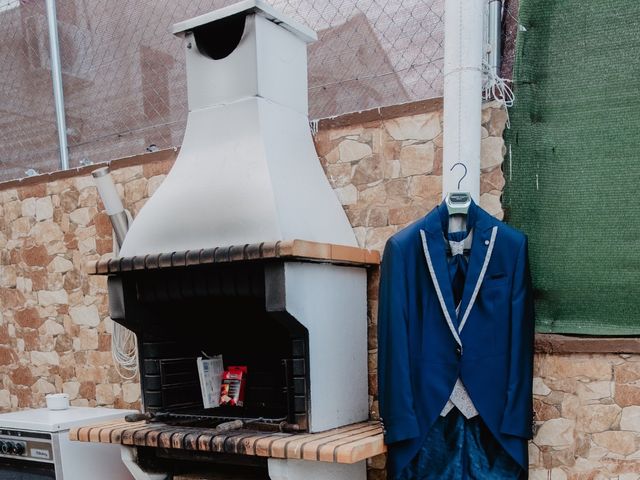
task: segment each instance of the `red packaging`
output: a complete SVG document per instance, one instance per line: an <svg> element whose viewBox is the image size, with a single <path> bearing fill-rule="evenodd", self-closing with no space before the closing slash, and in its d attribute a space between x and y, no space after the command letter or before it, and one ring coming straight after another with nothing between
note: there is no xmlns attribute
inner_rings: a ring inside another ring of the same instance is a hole
<svg viewBox="0 0 640 480"><path fill-rule="evenodd" d="M220 405L243 406L244 400L246 382L247 366L229 366L224 372L222 377Z"/></svg>

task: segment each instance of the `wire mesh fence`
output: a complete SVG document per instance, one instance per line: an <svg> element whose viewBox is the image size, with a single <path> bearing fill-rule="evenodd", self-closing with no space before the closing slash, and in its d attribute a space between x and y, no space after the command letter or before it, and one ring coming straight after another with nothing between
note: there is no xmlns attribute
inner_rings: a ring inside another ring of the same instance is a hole
<svg viewBox="0 0 640 480"><path fill-rule="evenodd" d="M57 0L57 14L70 162L73 167L180 145L187 115L187 101L182 40L168 33L173 23L231 4L232 0ZM442 92L443 0L269 0L273 6L318 31L319 41L309 45L309 94L310 118L317 119L349 112L440 96ZM43 173L59 169L58 150L51 76L46 10L44 0L0 0L0 180L19 178L34 172Z"/></svg>

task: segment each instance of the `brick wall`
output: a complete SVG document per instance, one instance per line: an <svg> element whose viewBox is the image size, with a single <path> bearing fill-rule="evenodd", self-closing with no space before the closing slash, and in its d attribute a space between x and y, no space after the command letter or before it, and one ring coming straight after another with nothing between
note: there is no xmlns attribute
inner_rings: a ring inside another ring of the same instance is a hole
<svg viewBox="0 0 640 480"><path fill-rule="evenodd" d="M87 276L83 271L84 262L112 255L111 228L89 174L93 167L0 185L0 411L43 406L45 393L62 390L70 394L73 405L139 406L138 382L123 382L113 367L110 351L111 321L108 317L105 277ZM387 237L432 209L441 199L442 151L442 105L439 99L354 114L320 121L315 138L322 165L346 211L361 246L382 249ZM530 447L531 474L534 479L586 480L605 479L631 480L640 478L640 384L640 355L607 354L579 355L537 354L536 361L535 404L538 433ZM135 215L162 182L176 157L172 150L112 162L113 176L125 204ZM482 145L481 206L502 219L500 196L504 183L501 165L504 153L502 134L507 116L490 104L483 110ZM369 362L370 408L373 418L377 417L376 337L377 271L372 271L369 284ZM384 479L384 455L370 461L370 479Z"/></svg>

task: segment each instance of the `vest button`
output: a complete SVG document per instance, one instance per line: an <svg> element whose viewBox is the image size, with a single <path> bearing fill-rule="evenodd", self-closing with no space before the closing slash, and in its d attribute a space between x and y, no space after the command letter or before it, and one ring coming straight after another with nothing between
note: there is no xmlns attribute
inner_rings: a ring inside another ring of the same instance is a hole
<svg viewBox="0 0 640 480"><path fill-rule="evenodd" d="M460 346L457 346L456 349L456 353L459 358L462 354L462 350Z"/></svg>

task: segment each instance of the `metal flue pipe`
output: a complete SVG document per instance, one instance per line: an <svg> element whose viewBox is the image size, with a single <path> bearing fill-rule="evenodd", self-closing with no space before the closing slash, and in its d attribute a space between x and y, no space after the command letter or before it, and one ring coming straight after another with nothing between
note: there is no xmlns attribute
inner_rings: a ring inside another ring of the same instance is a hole
<svg viewBox="0 0 640 480"><path fill-rule="evenodd" d="M496 77L500 77L501 61L501 30L502 8L502 0L489 0L488 7L487 43L488 47L487 60L488 66Z"/></svg>
<svg viewBox="0 0 640 480"><path fill-rule="evenodd" d="M109 167L106 166L93 171L92 174L97 188L111 222L115 235L116 241L119 247L121 246L129 227L129 221L120 197L116 189L111 176Z"/></svg>

